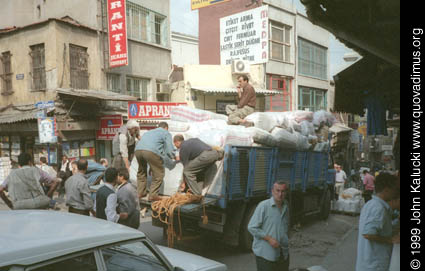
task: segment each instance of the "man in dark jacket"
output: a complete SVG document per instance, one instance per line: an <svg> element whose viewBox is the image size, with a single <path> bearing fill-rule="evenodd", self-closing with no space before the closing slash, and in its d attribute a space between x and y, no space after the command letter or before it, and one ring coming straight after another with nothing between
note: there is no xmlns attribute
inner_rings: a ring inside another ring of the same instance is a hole
<svg viewBox="0 0 425 271"><path fill-rule="evenodd" d="M177 149L179 149L179 159L182 163L184 167L183 173L184 179L186 183L189 187L194 195L201 195L202 192L201 189L197 183L197 175L203 172L207 169L217 161L222 159L224 155L223 150L217 150L213 149L208 145L197 138L192 138L185 141L183 136L179 134L179 135L174 136L173 142Z"/></svg>
<svg viewBox="0 0 425 271"><path fill-rule="evenodd" d="M120 219L118 223L137 229L139 228L140 224L140 207L136 189L132 184L128 182L129 178L129 173L127 169L121 168L118 173L118 185L117 191L118 209L119 213L128 213L128 219Z"/></svg>
<svg viewBox="0 0 425 271"><path fill-rule="evenodd" d="M105 185L103 186L97 191L96 196L95 209L97 218L103 219L117 223L121 220L124 220L128 218L128 213L122 213L118 214L116 210L117 210L117 195L114 187L117 181L118 175L118 170L111 167L106 170L104 175Z"/></svg>

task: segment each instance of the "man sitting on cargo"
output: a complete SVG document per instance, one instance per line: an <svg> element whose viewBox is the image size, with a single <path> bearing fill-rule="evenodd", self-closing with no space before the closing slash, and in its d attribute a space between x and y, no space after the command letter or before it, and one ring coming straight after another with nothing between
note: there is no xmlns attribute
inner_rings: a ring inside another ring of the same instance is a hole
<svg viewBox="0 0 425 271"><path fill-rule="evenodd" d="M184 167L183 174L185 182L190 189L194 195L201 195L201 189L197 182L197 175L203 172L207 169L217 161L222 159L224 155L224 151L220 149L217 150L212 148L208 145L197 138L192 138L184 141L184 137L181 134L177 134L179 135L174 136L173 142L177 149L179 149L179 157L175 159L181 161Z"/></svg>
<svg viewBox="0 0 425 271"><path fill-rule="evenodd" d="M247 127L252 126L254 124L243 119L255 111L256 99L256 94L254 88L249 83L249 78L245 75L241 75L237 78L239 83L237 87L239 102L237 105L226 105L226 113L229 115L228 122L229 125L243 125Z"/></svg>

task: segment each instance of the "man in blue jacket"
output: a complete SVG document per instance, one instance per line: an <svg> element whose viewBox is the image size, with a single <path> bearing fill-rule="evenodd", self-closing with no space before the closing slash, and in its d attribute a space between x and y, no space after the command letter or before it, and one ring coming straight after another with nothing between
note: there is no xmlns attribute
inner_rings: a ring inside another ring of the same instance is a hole
<svg viewBox="0 0 425 271"><path fill-rule="evenodd" d="M139 164L137 176L137 183L138 197L143 199L147 194L147 165L149 164L153 177L149 192L149 201L153 201L160 200L159 194L159 190L165 175L164 160L169 159L174 159L174 149L171 135L168 131L168 124L165 122L161 122L156 129L144 133L140 141L136 145L135 152L135 156Z"/></svg>

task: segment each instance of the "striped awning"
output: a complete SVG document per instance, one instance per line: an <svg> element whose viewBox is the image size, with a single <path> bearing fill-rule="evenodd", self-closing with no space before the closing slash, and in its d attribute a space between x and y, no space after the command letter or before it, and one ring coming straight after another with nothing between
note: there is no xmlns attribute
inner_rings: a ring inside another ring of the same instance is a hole
<svg viewBox="0 0 425 271"><path fill-rule="evenodd" d="M232 87L227 88L221 87L222 88L214 87L213 87L191 86L193 87L191 87L192 90L206 93L217 94L237 94L237 89ZM273 90L254 88L257 95L272 95L281 94L281 92Z"/></svg>

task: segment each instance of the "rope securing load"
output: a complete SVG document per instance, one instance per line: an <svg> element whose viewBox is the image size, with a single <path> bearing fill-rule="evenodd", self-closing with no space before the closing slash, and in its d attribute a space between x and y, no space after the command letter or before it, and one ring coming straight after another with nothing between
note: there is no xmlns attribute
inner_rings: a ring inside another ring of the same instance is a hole
<svg viewBox="0 0 425 271"><path fill-rule="evenodd" d="M180 209L179 207L185 204L201 202L203 197L199 195L195 195L191 193L180 193L178 192L170 197L163 198L160 200L153 202L151 206L152 210L152 217L159 219L162 223L167 224L168 228L167 230L168 242L168 247L174 247L174 239L176 235L174 228L174 212L177 207L178 209L178 213L179 231L178 240L182 239L181 238L182 230L180 216ZM204 212L203 220L204 224L208 220L205 214L205 207Z"/></svg>

